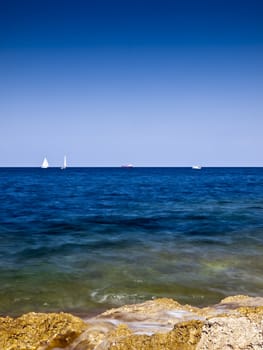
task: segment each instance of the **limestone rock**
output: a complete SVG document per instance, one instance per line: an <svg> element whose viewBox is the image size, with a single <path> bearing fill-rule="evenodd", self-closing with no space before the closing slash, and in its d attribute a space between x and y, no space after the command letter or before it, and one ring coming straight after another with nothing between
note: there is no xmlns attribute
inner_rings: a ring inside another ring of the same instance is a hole
<svg viewBox="0 0 263 350"><path fill-rule="evenodd" d="M249 350L263 350L263 337L262 333L263 329L263 325L262 321L259 323L251 322L248 318L244 317L216 317L218 318L213 318L207 321L202 329L202 333L200 341L195 350Z"/></svg>
<svg viewBox="0 0 263 350"><path fill-rule="evenodd" d="M192 307L188 305L182 305L171 299L157 299L140 304L128 305L118 308L109 310L96 317L90 318L84 321L71 315L63 313L55 314L44 314L30 313L15 319L8 317L0 318L0 350L83 350L231 350L256 350L263 349L263 298L255 298L244 296L236 296L223 299L219 304L204 308Z"/></svg>
<svg viewBox="0 0 263 350"><path fill-rule="evenodd" d="M44 349L46 350L53 349L57 347L64 348L68 345L84 331L87 327L86 323L80 319L69 314L61 313L57 314L53 313L49 314L39 313L29 313L15 319L8 317L0 319L0 349L5 350L37 350Z"/></svg>
<svg viewBox="0 0 263 350"><path fill-rule="evenodd" d="M108 345L108 350L135 350L133 349L150 350L154 349L157 350L194 350L200 339L201 335L202 325L202 321L190 321L188 322L180 323L171 331L167 333L157 333L151 336L147 335L133 335L129 329L125 329L118 327L115 333L110 334L110 341Z"/></svg>

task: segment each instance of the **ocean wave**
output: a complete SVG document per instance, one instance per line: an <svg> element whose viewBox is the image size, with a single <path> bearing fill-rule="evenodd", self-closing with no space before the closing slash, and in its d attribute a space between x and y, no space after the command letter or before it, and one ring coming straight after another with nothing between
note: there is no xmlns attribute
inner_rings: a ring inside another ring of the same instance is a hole
<svg viewBox="0 0 263 350"><path fill-rule="evenodd" d="M102 290L95 290L90 293L90 298L95 302L101 304L114 305L118 306L126 304L130 304L137 303L142 301L147 300L147 296L138 294L136 293L119 293L121 292L116 293L110 292L108 293Z"/></svg>

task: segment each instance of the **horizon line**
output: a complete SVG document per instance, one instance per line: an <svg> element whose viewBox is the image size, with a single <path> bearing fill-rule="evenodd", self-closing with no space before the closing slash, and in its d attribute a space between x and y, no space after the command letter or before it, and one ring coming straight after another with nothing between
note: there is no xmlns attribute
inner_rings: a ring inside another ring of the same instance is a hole
<svg viewBox="0 0 263 350"><path fill-rule="evenodd" d="M157 165L149 166L142 166L124 167L120 165L121 166L67 166L67 169L86 168L120 168L124 169L145 168L192 168L193 165L185 166L179 166L181 165L175 166L161 166ZM202 169L207 168L263 168L263 164L262 166L258 165L250 165L252 166L246 165L239 165L235 166L235 165L228 166L220 165L222 166L214 165L216 166L210 165L208 166L202 166ZM39 169L43 169L40 167L42 166L0 166L0 169L7 168L24 168ZM46 169L42 170L55 169L61 169L61 166L57 165L59 166L50 166Z"/></svg>

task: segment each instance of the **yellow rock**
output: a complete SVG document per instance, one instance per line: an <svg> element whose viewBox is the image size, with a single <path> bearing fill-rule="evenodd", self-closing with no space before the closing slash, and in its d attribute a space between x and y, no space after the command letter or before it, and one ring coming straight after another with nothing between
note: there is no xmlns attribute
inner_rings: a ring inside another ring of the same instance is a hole
<svg viewBox="0 0 263 350"><path fill-rule="evenodd" d="M50 350L54 349L77 350L213 350L234 349L238 350L249 349L263 349L263 298L255 297L236 296L224 299L220 304L201 309L187 305L182 305L171 299L157 299L139 304L129 305L110 310L88 320L88 323L67 313L29 313L17 318L6 317L0 319L0 350Z"/></svg>
<svg viewBox="0 0 263 350"><path fill-rule="evenodd" d="M195 320L191 321L185 322L176 325L173 330L167 333L157 333L150 336L148 335L133 335L127 327L123 325L119 326L115 331L110 334L108 339L110 340L109 346L109 350L138 350L136 349L145 350L194 350L200 339L203 322Z"/></svg>
<svg viewBox="0 0 263 350"><path fill-rule="evenodd" d="M0 350L36 350L43 349L48 350L57 347L65 347L81 334L88 326L80 319L69 314L63 313L56 314L54 313L47 314L41 313L29 313L15 319L8 317L0 319Z"/></svg>

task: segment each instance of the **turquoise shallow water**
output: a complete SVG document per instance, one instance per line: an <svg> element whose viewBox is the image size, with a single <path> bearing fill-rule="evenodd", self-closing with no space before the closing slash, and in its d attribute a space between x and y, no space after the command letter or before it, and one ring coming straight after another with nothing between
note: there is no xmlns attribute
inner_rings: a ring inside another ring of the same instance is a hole
<svg viewBox="0 0 263 350"><path fill-rule="evenodd" d="M225 296L235 294L263 295L263 168L205 168L200 171L184 168L70 168L63 171L59 169L0 168L0 313L15 315L30 311L66 311L85 314L128 303L140 302L155 297L168 296L183 302L199 305L215 303Z"/></svg>

